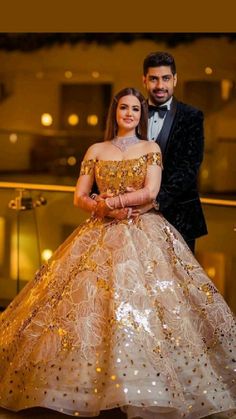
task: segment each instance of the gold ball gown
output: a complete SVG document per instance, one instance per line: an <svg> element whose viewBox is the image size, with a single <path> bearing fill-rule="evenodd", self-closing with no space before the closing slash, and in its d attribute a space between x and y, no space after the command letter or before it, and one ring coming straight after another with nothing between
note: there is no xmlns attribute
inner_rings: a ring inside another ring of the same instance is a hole
<svg viewBox="0 0 236 419"><path fill-rule="evenodd" d="M73 416L96 416L102 410L120 407L131 417L167 419L196 419L220 412L230 416L236 412L235 388L236 372L235 346L236 329L233 315L226 303L193 255L178 232L158 212L152 211L133 220L89 219L75 230L72 234L56 251L51 259L39 269L32 281L27 285L0 316L0 405L13 411L38 406L63 412ZM100 192L124 193L127 187L138 189L143 187L148 164L161 164L161 156L157 153L150 153L139 158L121 161L83 161L81 173L94 175Z"/></svg>

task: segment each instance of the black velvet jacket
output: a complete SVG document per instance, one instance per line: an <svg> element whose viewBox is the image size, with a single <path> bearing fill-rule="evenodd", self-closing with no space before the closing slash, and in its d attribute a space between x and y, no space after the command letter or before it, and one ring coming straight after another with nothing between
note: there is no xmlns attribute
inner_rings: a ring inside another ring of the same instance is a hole
<svg viewBox="0 0 236 419"><path fill-rule="evenodd" d="M162 175L162 182L160 191L157 198L160 205L160 210L164 216L181 234L187 240L194 239L207 233L206 225L201 205L197 188L197 177L199 168L203 158L204 145L203 122L203 113L200 111L173 98L174 107L175 109L173 114L170 128L163 149L163 163L164 169Z"/></svg>

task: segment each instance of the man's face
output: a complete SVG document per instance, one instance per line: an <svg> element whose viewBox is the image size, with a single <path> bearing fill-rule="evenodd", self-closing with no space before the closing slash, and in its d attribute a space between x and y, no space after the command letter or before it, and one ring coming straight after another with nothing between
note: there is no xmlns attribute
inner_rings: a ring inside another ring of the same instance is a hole
<svg viewBox="0 0 236 419"><path fill-rule="evenodd" d="M177 74L173 75L171 71L171 66L160 66L158 67L149 67L146 76L143 76L143 82L148 94L148 98L149 104L155 105L159 105L163 104L173 95L174 89L177 83Z"/></svg>

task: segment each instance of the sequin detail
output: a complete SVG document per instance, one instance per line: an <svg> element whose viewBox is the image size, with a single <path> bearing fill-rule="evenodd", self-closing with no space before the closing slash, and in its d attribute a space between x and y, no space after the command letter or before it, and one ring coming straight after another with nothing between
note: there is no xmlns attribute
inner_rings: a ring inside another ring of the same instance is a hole
<svg viewBox="0 0 236 419"><path fill-rule="evenodd" d="M89 160L83 160L81 164L80 175L94 175L94 169L96 161L97 160L91 159Z"/></svg>
<svg viewBox="0 0 236 419"><path fill-rule="evenodd" d="M149 153L138 158L118 161L109 161L101 160L96 162L95 167L95 177L100 193L104 192L111 193L117 195L120 193L125 193L128 187L132 187L136 190L143 188L147 169L149 165L157 165L162 167L161 153L156 152L154 153Z"/></svg>
<svg viewBox="0 0 236 419"><path fill-rule="evenodd" d="M35 277L0 316L0 405L15 410L36 406L46 407L74 416L96 416L102 410L120 406L127 411L130 418L137 415L147 419L149 413L161 417L164 409L166 419L197 419L214 413L225 412L229 415L236 412L235 393L236 360L235 349L236 331L235 320L228 306L198 263L177 231L158 212L149 212L132 221L102 220L91 218L75 230L72 234L57 250L49 261L36 273ZM127 186L142 187L149 164L157 164L155 155L123 162L92 162L86 174L94 170L100 190L124 191Z"/></svg>

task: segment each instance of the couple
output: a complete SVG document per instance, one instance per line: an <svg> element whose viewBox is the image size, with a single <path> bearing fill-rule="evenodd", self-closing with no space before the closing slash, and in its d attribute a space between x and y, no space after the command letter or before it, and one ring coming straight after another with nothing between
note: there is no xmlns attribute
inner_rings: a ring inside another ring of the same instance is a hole
<svg viewBox="0 0 236 419"><path fill-rule="evenodd" d="M196 260L178 231L157 210L143 211L146 206L156 206L156 198L159 194L162 172L162 152L156 142L147 141L147 102L136 89L128 88L118 93L112 101L108 117L105 141L91 146L84 157L75 193L75 204L92 215L60 246L46 265L42 266L34 278L13 301L0 318L0 406L16 411L22 409L37 406L45 407L78 417L98 416L100 411L120 407L129 418L162 419L201 418L216 413L226 413L230 416L236 412L235 388L235 352L236 324L230 309ZM95 179L100 195L89 195Z"/></svg>
<svg viewBox="0 0 236 419"><path fill-rule="evenodd" d="M143 61L143 82L148 95L148 139L158 143L161 149L164 168L160 191L152 204L139 208L143 212L150 210L152 206L161 211L164 216L181 234L194 254L195 239L207 233L207 230L197 188L197 177L199 168L203 158L204 143L203 122L203 116L202 112L177 100L173 95L177 82L176 64L173 56L166 52L155 52L149 54ZM116 136L116 131L111 134Z"/></svg>

